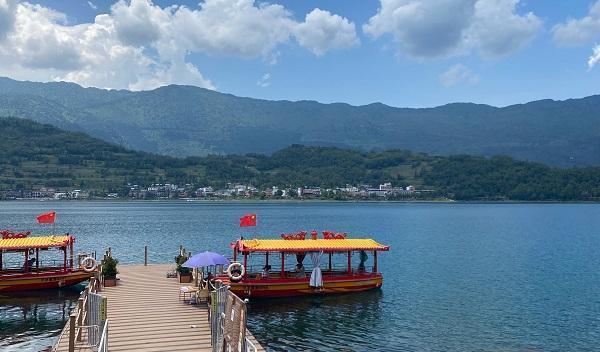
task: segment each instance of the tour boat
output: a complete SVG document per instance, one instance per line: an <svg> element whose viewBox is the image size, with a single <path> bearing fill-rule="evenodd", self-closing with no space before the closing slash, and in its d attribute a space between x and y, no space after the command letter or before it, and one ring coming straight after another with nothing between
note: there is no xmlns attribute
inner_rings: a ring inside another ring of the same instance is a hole
<svg viewBox="0 0 600 352"><path fill-rule="evenodd" d="M74 237L68 234L62 235L29 237L29 233L14 233L5 230L0 232L3 236L0 240L0 292L8 292L55 288L73 285L88 280L96 269L95 259L89 257L84 259L79 267L74 267L73 251ZM56 252L63 258L49 260L40 258L40 254L49 253Z"/></svg>
<svg viewBox="0 0 600 352"><path fill-rule="evenodd" d="M281 239L241 239L231 244L233 251L233 261L224 274L216 277L229 285L232 292L243 298L263 298L346 293L363 291L382 287L382 275L378 270L377 254L381 251L388 251L390 247L378 243L372 239L350 239L344 234L325 231L322 238L318 238L317 231L312 231L310 240L306 238L306 231L293 234L283 234ZM373 256L371 266L366 265L369 255ZM260 262L258 266L252 265L251 261ZM241 254L243 262L237 262ZM352 254L356 255L353 266ZM308 269L304 266L305 258Z"/></svg>

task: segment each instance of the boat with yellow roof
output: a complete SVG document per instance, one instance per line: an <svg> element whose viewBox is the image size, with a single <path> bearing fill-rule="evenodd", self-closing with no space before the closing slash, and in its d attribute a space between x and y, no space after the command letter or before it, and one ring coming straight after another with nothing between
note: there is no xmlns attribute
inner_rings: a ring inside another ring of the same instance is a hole
<svg viewBox="0 0 600 352"><path fill-rule="evenodd" d="M73 247L75 238L69 234L61 235L29 237L29 233L15 233L5 230L1 231L2 237L0 244L0 292L11 292L63 287L73 285L88 280L96 269L95 259L88 257L82 260L78 267L74 267L74 260ZM59 259L50 259L54 253L59 255Z"/></svg>
<svg viewBox="0 0 600 352"><path fill-rule="evenodd" d="M320 239L316 231L311 231L310 238L306 239L307 231L290 234L282 234L280 239L241 239L231 244L233 251L233 261L224 274L216 277L229 285L232 292L241 297L267 298L346 293L363 291L382 287L383 276L378 270L378 252L388 251L390 247L381 244L372 239L348 239L345 233L324 232ZM369 255L372 259L369 263Z"/></svg>

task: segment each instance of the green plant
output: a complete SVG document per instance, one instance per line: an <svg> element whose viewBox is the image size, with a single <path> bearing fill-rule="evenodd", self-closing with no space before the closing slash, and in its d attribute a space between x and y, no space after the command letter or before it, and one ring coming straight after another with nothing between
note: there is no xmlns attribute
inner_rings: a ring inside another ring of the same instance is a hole
<svg viewBox="0 0 600 352"><path fill-rule="evenodd" d="M191 273L191 269L186 267L183 267L182 264L186 262L188 258L187 257L182 255L177 255L179 256L175 257L175 262L177 266L176 271L181 275L190 275Z"/></svg>
<svg viewBox="0 0 600 352"><path fill-rule="evenodd" d="M107 257L104 261L104 262L102 266L102 273L103 277L111 279L116 278L117 272L118 274L117 268L118 260L112 257Z"/></svg>

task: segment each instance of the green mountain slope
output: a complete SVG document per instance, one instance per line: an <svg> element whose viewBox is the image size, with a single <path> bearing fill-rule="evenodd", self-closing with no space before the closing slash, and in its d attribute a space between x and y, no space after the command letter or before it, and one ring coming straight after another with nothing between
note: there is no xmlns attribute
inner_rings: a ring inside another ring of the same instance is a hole
<svg viewBox="0 0 600 352"><path fill-rule="evenodd" d="M49 125L18 118L0 118L0 189L49 187L68 188L84 188L100 191L113 191L121 189L128 183L144 185L167 182L205 186L222 187L231 182L243 182L265 187L274 185L289 186L321 185L326 187L343 186L348 183L375 183L394 180L413 181L418 184L419 180L406 176L396 169L404 164L409 165L408 176L415 175L411 163L425 162L429 157L404 151L393 151L366 154L358 152L328 148L293 146L268 156L255 154L177 158L134 151L79 133L68 132Z"/></svg>
<svg viewBox="0 0 600 352"><path fill-rule="evenodd" d="M303 186L342 187L346 185L370 184L376 186L384 182L391 182L396 186L412 185L435 190L432 196L445 196L461 200L490 200L501 199L524 200L597 200L600 196L600 167L576 168L555 168L536 163L517 161L508 157L495 157L489 158L466 156L439 157L399 150L365 152L337 148L294 145L276 152L269 156L256 154L176 158L129 150L80 133L68 132L49 125L18 118L0 118L0 189L29 189L43 187L66 189L81 188L99 193L124 192L128 183L143 185L169 182L183 185L223 187L228 183L242 183L262 187L299 187Z"/></svg>
<svg viewBox="0 0 600 352"><path fill-rule="evenodd" d="M559 166L600 165L600 96L562 101L546 100L500 108L473 104L451 104L434 108L418 109L395 108L380 104L353 106L346 104L322 104L311 101L270 101L238 97L191 86L169 86L144 92L112 91L83 87L70 83L32 83L0 78L0 116L15 116L33 119L73 131L83 131L95 137L133 149L176 156L219 154L271 153L293 144L328 146L366 150L407 149L439 155L472 154L488 156L500 154Z"/></svg>

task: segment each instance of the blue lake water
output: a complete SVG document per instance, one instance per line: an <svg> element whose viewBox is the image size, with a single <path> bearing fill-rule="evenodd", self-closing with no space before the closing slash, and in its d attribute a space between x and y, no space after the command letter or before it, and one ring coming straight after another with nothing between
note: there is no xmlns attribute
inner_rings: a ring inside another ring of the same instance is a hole
<svg viewBox="0 0 600 352"><path fill-rule="evenodd" d="M193 252L209 250L229 255L229 243L239 237L274 237L283 232L318 229L348 232L350 237L371 237L391 247L390 252L380 255L380 270L384 275L384 288L355 295L251 301L249 311L249 328L259 340L272 351L361 351L370 350L393 351L597 351L600 345L600 204L448 204L380 203L127 202L0 202L0 227L49 233L50 227L35 224L35 215L50 210L57 210L57 231L73 233L77 238L76 249L101 252L110 246L121 263L142 263L145 243L149 248L152 262L172 262L180 243ZM76 299L76 292L58 291L42 299L33 297L0 299L0 350L36 350L52 344L64 321L63 313ZM249 212L257 212L259 221L258 228L240 231L238 217Z"/></svg>

